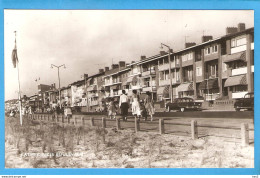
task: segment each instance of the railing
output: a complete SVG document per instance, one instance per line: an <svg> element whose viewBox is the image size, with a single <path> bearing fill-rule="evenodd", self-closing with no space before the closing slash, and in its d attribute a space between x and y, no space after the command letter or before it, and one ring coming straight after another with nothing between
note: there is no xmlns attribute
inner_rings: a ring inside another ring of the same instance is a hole
<svg viewBox="0 0 260 178"><path fill-rule="evenodd" d="M137 133L142 131L141 126L147 125L143 129L147 132L147 126L153 127L157 125L156 129L159 134L172 134L171 130L169 130L169 126L175 127L175 129L181 126L181 130L186 129L185 133L189 136L194 140L195 140L202 136L204 136L212 136L208 134L210 129L218 129L227 130L230 135L230 130L240 130L240 138L242 146L249 146L249 131L253 131L255 130L249 127L248 123L242 123L240 127L228 126L214 125L202 124L198 124L198 120L192 120L189 122L177 122L170 119L165 119L161 118L157 121L148 122L146 121L141 121L136 118L122 122L119 118L115 117L116 118L111 120L104 117L96 118L92 117L94 116L87 117L84 115L72 115L72 117L66 117L62 115L56 115L56 116L48 114L32 114L25 118L30 120L34 120L34 125L38 123L39 124L46 123L55 123L65 125L84 126L104 128L110 128L115 126L117 131L125 129L129 129L129 123L134 123L134 131ZM200 129L200 130L204 130L202 135L199 133L199 127L204 129ZM190 131L188 133L186 127L190 127ZM205 129L207 134L204 135ZM175 135L177 130L174 130ZM167 126L167 131L166 128L166 124ZM220 136L223 137L223 135ZM213 135L216 136L218 135Z"/></svg>
<svg viewBox="0 0 260 178"><path fill-rule="evenodd" d="M144 71L142 73L142 76L153 75L157 74L156 73L154 69L150 70Z"/></svg>
<svg viewBox="0 0 260 178"><path fill-rule="evenodd" d="M160 71L169 70L169 63L165 63L167 64L162 64L158 65L158 70ZM180 67L180 64L176 64L175 62L171 62L171 69L178 67Z"/></svg>
<svg viewBox="0 0 260 178"><path fill-rule="evenodd" d="M193 77L183 77L183 82L192 82L193 81Z"/></svg>

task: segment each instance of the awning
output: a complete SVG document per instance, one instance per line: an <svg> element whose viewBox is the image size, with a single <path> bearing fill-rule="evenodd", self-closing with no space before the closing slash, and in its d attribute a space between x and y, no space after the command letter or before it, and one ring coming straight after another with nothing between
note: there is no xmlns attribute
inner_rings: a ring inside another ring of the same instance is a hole
<svg viewBox="0 0 260 178"><path fill-rule="evenodd" d="M163 92L163 97L166 98L170 98L169 95L170 97L169 92L169 90L170 86L168 85L169 86L165 86Z"/></svg>
<svg viewBox="0 0 260 178"><path fill-rule="evenodd" d="M183 83L185 84L181 84L177 87L177 91L179 92L188 91L194 90L193 87L193 83Z"/></svg>
<svg viewBox="0 0 260 178"><path fill-rule="evenodd" d="M91 91L97 90L97 86L95 85L91 86L90 85L87 89L88 92Z"/></svg>
<svg viewBox="0 0 260 178"><path fill-rule="evenodd" d="M114 90L118 90L119 89L119 85L112 85L114 86L110 86L110 89Z"/></svg>
<svg viewBox="0 0 260 178"><path fill-rule="evenodd" d="M199 85L199 90L210 89L218 88L218 78L214 78L216 79L211 79L202 81Z"/></svg>
<svg viewBox="0 0 260 178"><path fill-rule="evenodd" d="M157 91L157 95L162 95L165 87L159 87Z"/></svg>
<svg viewBox="0 0 260 178"><path fill-rule="evenodd" d="M247 85L246 75L240 75L238 76L233 76L228 78L225 83L224 87L234 86L239 85Z"/></svg>
<svg viewBox="0 0 260 178"><path fill-rule="evenodd" d="M231 61L239 60L246 61L246 53L244 52L237 52L239 53L235 53L230 55L226 55L222 56L222 59L224 63L233 62Z"/></svg>

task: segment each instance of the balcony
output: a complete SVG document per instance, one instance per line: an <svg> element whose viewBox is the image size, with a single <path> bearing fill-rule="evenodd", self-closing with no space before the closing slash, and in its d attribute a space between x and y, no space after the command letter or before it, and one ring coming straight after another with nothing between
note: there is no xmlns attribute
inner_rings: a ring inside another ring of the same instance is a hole
<svg viewBox="0 0 260 178"><path fill-rule="evenodd" d="M183 82L192 82L193 80L193 78L191 77L183 77Z"/></svg>
<svg viewBox="0 0 260 178"><path fill-rule="evenodd" d="M254 50L254 43L255 42L251 43L251 50Z"/></svg>
<svg viewBox="0 0 260 178"><path fill-rule="evenodd" d="M151 75L155 75L156 74L155 70L147 70L149 71L142 72L142 77Z"/></svg>
<svg viewBox="0 0 260 178"><path fill-rule="evenodd" d="M95 106L98 105L98 100L94 100L96 101L92 101L88 104L91 106Z"/></svg>
<svg viewBox="0 0 260 178"><path fill-rule="evenodd" d="M232 77L233 76L237 75L246 74L247 72L247 67L241 67L243 68L232 69L231 72ZM254 66L251 66L251 72L254 72Z"/></svg>
<svg viewBox="0 0 260 178"><path fill-rule="evenodd" d="M87 96L89 97L87 98L98 97L98 93L89 93Z"/></svg>
<svg viewBox="0 0 260 178"><path fill-rule="evenodd" d="M159 86L171 85L170 84L170 79L166 79L168 80L159 80ZM180 83L180 80L175 78L172 78L172 84Z"/></svg>
<svg viewBox="0 0 260 178"><path fill-rule="evenodd" d="M232 99L241 98L243 98L245 94L249 93L246 91L242 92L238 92L232 93Z"/></svg>
<svg viewBox="0 0 260 178"><path fill-rule="evenodd" d="M141 88L143 88L139 85L135 85L137 86L132 86L132 90L137 90Z"/></svg>
<svg viewBox="0 0 260 178"><path fill-rule="evenodd" d="M243 46L239 46L237 47L231 48L231 54L237 53L240 52L246 51L246 47L247 49L246 45L241 45Z"/></svg>
<svg viewBox="0 0 260 178"><path fill-rule="evenodd" d="M247 67L241 67L243 68L232 69L231 74L233 76L237 75L246 74L247 72Z"/></svg>
<svg viewBox="0 0 260 178"><path fill-rule="evenodd" d="M214 60L219 58L219 54L217 53L212 53L204 56L204 60L205 62L208 61Z"/></svg>
<svg viewBox="0 0 260 178"><path fill-rule="evenodd" d="M160 65L158 65L158 70L160 71L169 70L169 64L167 62L166 64Z"/></svg>

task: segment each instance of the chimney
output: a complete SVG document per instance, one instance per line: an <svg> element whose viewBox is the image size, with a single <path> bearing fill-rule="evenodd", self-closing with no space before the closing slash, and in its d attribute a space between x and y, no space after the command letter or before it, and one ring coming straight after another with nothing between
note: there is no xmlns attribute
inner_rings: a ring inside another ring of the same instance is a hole
<svg viewBox="0 0 260 178"><path fill-rule="evenodd" d="M99 73L103 73L104 71L104 69L99 69Z"/></svg>
<svg viewBox="0 0 260 178"><path fill-rule="evenodd" d="M238 28L236 27L227 27L226 30L226 35L232 34L238 32Z"/></svg>
<svg viewBox="0 0 260 178"><path fill-rule="evenodd" d="M195 46L197 44L194 42L186 42L185 44L185 48L188 48L192 46Z"/></svg>
<svg viewBox="0 0 260 178"><path fill-rule="evenodd" d="M131 64L135 63L135 61L132 61Z"/></svg>
<svg viewBox="0 0 260 178"><path fill-rule="evenodd" d="M213 36L207 36L209 35L205 36L202 36L202 43L209 41L213 39Z"/></svg>
<svg viewBox="0 0 260 178"><path fill-rule="evenodd" d="M141 60L145 60L146 58L145 54L144 56L143 54L141 57Z"/></svg>
<svg viewBox="0 0 260 178"><path fill-rule="evenodd" d="M168 54L168 53L164 51L160 51L160 55L162 56Z"/></svg>
<svg viewBox="0 0 260 178"><path fill-rule="evenodd" d="M126 65L125 61L119 61L119 66L120 68L125 67L126 67Z"/></svg>
<svg viewBox="0 0 260 178"><path fill-rule="evenodd" d="M109 71L109 67L105 67L105 71Z"/></svg>
<svg viewBox="0 0 260 178"><path fill-rule="evenodd" d="M55 90L56 88L56 84L54 82L53 87Z"/></svg>
<svg viewBox="0 0 260 178"><path fill-rule="evenodd" d="M238 32L244 31L246 29L245 24L246 23L239 23L238 26Z"/></svg>
<svg viewBox="0 0 260 178"><path fill-rule="evenodd" d="M112 64L111 68L112 66L112 69L115 69L119 67L119 65L117 64Z"/></svg>
<svg viewBox="0 0 260 178"><path fill-rule="evenodd" d="M173 53L173 49L170 49L170 53Z"/></svg>
<svg viewBox="0 0 260 178"><path fill-rule="evenodd" d="M84 74L84 79L88 78L88 74Z"/></svg>

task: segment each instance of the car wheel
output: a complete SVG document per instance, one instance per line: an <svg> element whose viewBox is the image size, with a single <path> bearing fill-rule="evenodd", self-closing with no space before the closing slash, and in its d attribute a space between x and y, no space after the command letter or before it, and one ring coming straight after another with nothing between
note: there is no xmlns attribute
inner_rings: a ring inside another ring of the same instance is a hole
<svg viewBox="0 0 260 178"><path fill-rule="evenodd" d="M183 112L184 112L185 108L180 108L180 111Z"/></svg>
<svg viewBox="0 0 260 178"><path fill-rule="evenodd" d="M169 106L167 108L168 113L169 112L171 111L171 110Z"/></svg>

